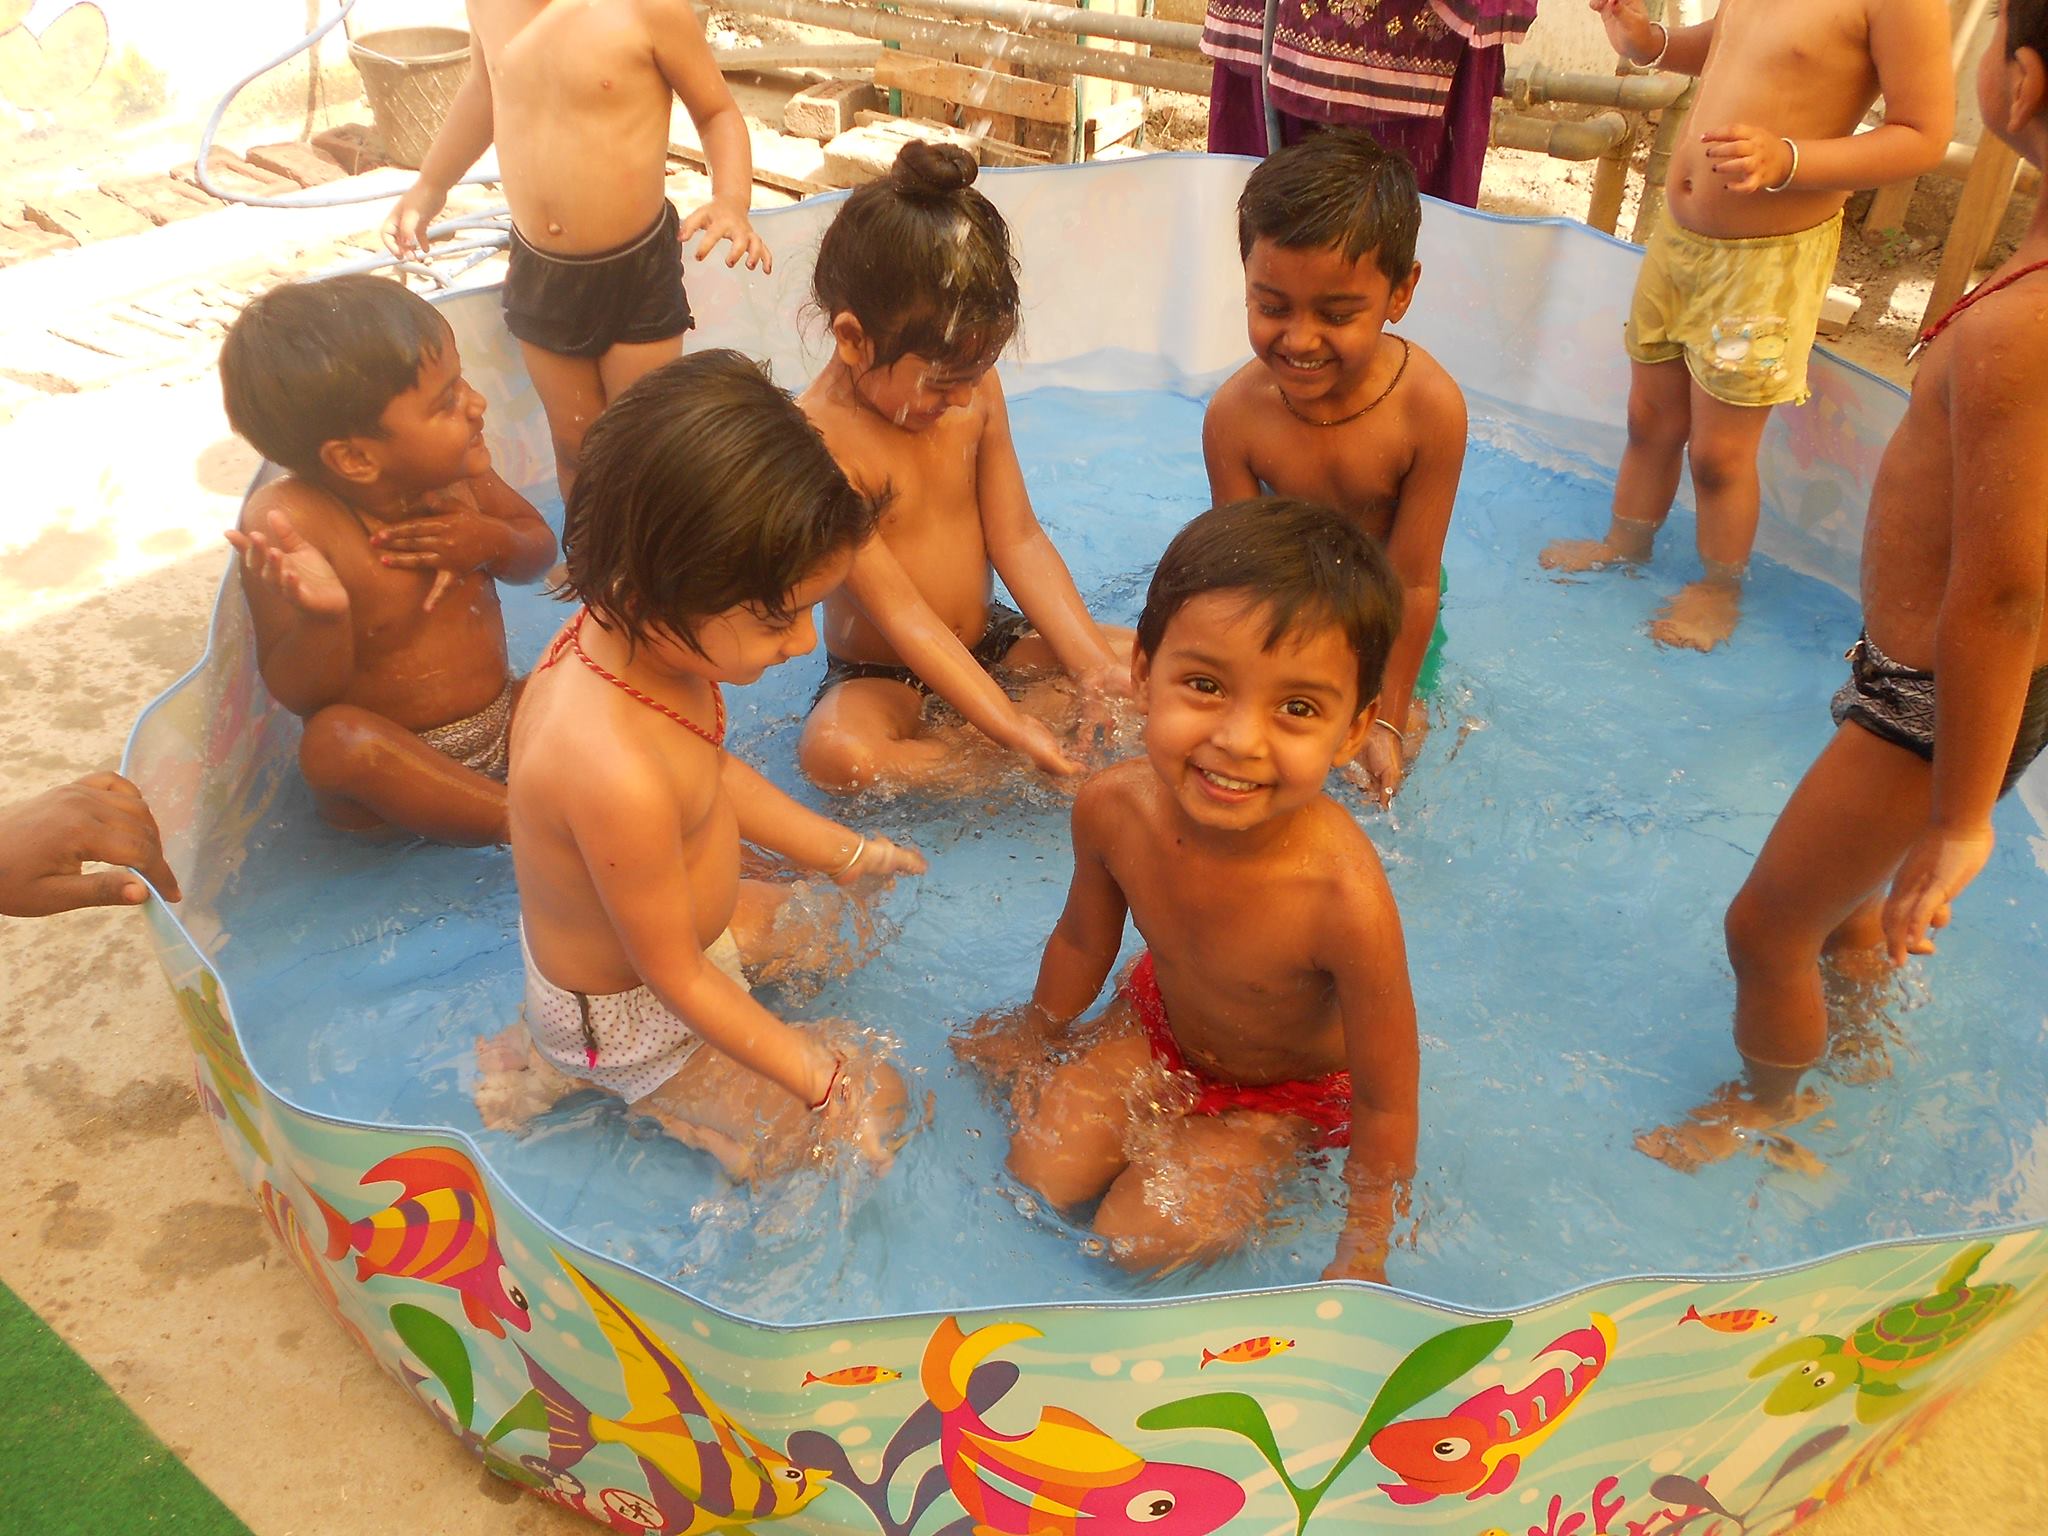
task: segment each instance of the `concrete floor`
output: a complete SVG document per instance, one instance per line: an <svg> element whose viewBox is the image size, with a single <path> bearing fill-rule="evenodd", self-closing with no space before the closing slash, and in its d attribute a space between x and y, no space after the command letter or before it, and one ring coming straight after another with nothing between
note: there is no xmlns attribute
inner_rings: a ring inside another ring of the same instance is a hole
<svg viewBox="0 0 2048 1536"><path fill-rule="evenodd" d="M43 1315L260 1536L382 1536L395 1530L504 1536L589 1528L487 1476L331 1326L228 1168L194 1094L186 1039L135 913L86 912L35 923L0 921L0 1037L19 1065L0 1075L0 1161L26 1172L22 1191L0 1223L0 1278ZM73 394L50 395L0 383L0 455L15 491L0 531L0 800L12 800L116 760L136 712L196 660L224 556L218 533L233 521L254 458L227 433L204 347L183 363ZM1807 1527L1818 1536L2032 1536L2048 1511L2039 1473L2048 1455L2048 1331L2017 1346L1878 1482ZM58 273L0 272L0 316L22 316L84 290ZM247 245L237 255L277 250L281 224L259 224L207 237ZM121 269L116 252L90 278L102 293ZM308 240L336 238L325 223Z"/></svg>

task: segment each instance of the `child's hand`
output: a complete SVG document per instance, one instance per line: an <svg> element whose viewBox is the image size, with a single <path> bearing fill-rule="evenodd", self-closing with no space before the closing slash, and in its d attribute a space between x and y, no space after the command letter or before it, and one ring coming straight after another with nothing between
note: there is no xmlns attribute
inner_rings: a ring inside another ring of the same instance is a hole
<svg viewBox="0 0 2048 1536"><path fill-rule="evenodd" d="M422 606L430 612L456 581L504 556L506 546L505 525L499 520L482 515L465 488L430 492L419 502L429 513L381 529L369 539L384 566L399 569L430 569L437 573Z"/></svg>
<svg viewBox="0 0 2048 1536"><path fill-rule="evenodd" d="M405 257L411 254L423 256L427 253L425 232L445 205L446 193L432 188L423 178L416 181L399 199L383 225L382 234L385 245L396 256Z"/></svg>
<svg viewBox="0 0 2048 1536"><path fill-rule="evenodd" d="M1135 698L1128 668L1110 661L1076 677L1079 705L1076 738L1084 750L1090 749L1099 741L1106 745L1113 743L1122 707Z"/></svg>
<svg viewBox="0 0 2048 1536"><path fill-rule="evenodd" d="M1703 131L1700 136L1711 167L1731 191L1745 193L1781 188L1794 168L1791 146L1786 139L1767 130L1744 124L1737 124L1725 128Z"/></svg>
<svg viewBox="0 0 2048 1536"><path fill-rule="evenodd" d="M839 1080L822 1112L824 1119L823 1134L828 1142L850 1142L877 1172L886 1172L907 1137L903 1134L907 1102L906 1086L894 1066L879 1056L848 1056L841 1065Z"/></svg>
<svg viewBox="0 0 2048 1536"><path fill-rule="evenodd" d="M1044 1069L1054 1058L1054 1049L1064 1032L1039 1005L1029 1002L988 1011L954 1033L948 1045L957 1059L987 1079L993 1089L1007 1089L1019 1076Z"/></svg>
<svg viewBox="0 0 2048 1536"><path fill-rule="evenodd" d="M772 256L766 244L752 226L746 209L714 198L687 215L680 224L678 240L685 243L700 231L705 236L693 254L695 261L704 261L720 241L730 240L732 247L725 262L730 269L744 259L750 271L758 267L764 274L772 273Z"/></svg>
<svg viewBox="0 0 2048 1536"><path fill-rule="evenodd" d="M282 511L273 507L268 514L269 532L229 530L224 537L240 553L245 570L306 614L337 618L350 612L350 597L325 556L301 535Z"/></svg>
<svg viewBox="0 0 2048 1536"><path fill-rule="evenodd" d="M1084 766L1070 757L1050 729L1042 722L1027 716L1022 721L1012 748L1028 758L1042 771L1064 779L1086 773Z"/></svg>
<svg viewBox="0 0 2048 1536"><path fill-rule="evenodd" d="M927 868L925 857L912 847L897 844L887 837L871 836L860 843L855 856L846 867L831 877L836 885L848 885L861 880L893 877L897 873L924 874Z"/></svg>
<svg viewBox="0 0 2048 1536"><path fill-rule="evenodd" d="M1589 7L1600 15L1611 46L1630 63L1645 60L1656 53L1658 45L1657 27L1651 22L1642 0L1589 0Z"/></svg>
<svg viewBox="0 0 2048 1536"><path fill-rule="evenodd" d="M1892 963L1903 964L1908 956L1932 954L1936 948L1928 930L1946 927L1950 923L1952 903L1983 869L1994 847L1994 831L1988 822L1980 828L1963 834L1925 833L1909 849L1895 877L1882 913L1882 927Z"/></svg>

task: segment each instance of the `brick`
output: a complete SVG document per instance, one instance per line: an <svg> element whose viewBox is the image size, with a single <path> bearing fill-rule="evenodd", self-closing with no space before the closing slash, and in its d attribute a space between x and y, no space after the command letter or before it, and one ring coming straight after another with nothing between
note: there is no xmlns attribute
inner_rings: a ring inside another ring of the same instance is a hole
<svg viewBox="0 0 2048 1536"><path fill-rule="evenodd" d="M822 141L828 141L854 128L858 111L878 109L882 100L874 87L865 81L837 79L815 84L796 94L786 103L783 114L784 131L790 135Z"/></svg>
<svg viewBox="0 0 2048 1536"><path fill-rule="evenodd" d="M208 153L207 168L210 178L223 191L246 196L270 197L298 190L297 183L253 165L228 151L216 147ZM178 180L198 184L196 167L186 165L172 168L170 174Z"/></svg>
<svg viewBox="0 0 2048 1536"><path fill-rule="evenodd" d="M0 268L64 249L75 248L78 242L69 235L52 232L40 226L28 223L17 211L0 209Z"/></svg>
<svg viewBox="0 0 2048 1536"><path fill-rule="evenodd" d="M311 143L314 149L334 160L346 174L355 175L391 164L370 127L360 123L346 123L327 129L315 135Z"/></svg>
<svg viewBox="0 0 2048 1536"><path fill-rule="evenodd" d="M65 235L81 244L145 231L155 227L143 215L97 189L81 188L60 195L42 198L23 206L23 215L29 222L51 232Z"/></svg>
<svg viewBox="0 0 2048 1536"><path fill-rule="evenodd" d="M1861 298L1854 290L1840 285L1831 285L1827 291L1817 326L1817 333L1825 339L1836 339L1845 333L1860 310Z"/></svg>
<svg viewBox="0 0 2048 1536"><path fill-rule="evenodd" d="M839 135L825 145L821 181L832 187L853 187L887 175L901 146L912 137L960 145L981 160L981 148L989 142L985 137L964 133L937 123L907 119L887 119L883 121L871 121Z"/></svg>
<svg viewBox="0 0 2048 1536"><path fill-rule="evenodd" d="M250 148L245 158L260 168L285 177L302 186L315 186L346 178L347 174L335 158L304 142L287 142Z"/></svg>
<svg viewBox="0 0 2048 1536"><path fill-rule="evenodd" d="M146 175L110 178L99 183L99 189L142 215L154 225L161 225L222 207L222 203L199 188L166 175Z"/></svg>

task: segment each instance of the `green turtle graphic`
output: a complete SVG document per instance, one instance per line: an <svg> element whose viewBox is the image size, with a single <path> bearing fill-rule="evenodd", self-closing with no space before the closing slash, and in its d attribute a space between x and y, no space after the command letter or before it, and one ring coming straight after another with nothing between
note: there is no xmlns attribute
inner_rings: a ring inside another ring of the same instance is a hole
<svg viewBox="0 0 2048 1536"><path fill-rule="evenodd" d="M1967 1283L1993 1245L1979 1242L1958 1253L1945 1272L1935 1293L1895 1303L1861 1324L1847 1340L1831 1335L1815 1335L1783 1345L1750 1369L1752 1379L1799 1362L1765 1399L1764 1412L1775 1415L1795 1415L1809 1412L1853 1387L1857 1390L1856 1414L1863 1423L1876 1423L1903 1408L1912 1392L1895 1379L1924 1366L1983 1326L2013 1295L2014 1287L2005 1283L1972 1287Z"/></svg>

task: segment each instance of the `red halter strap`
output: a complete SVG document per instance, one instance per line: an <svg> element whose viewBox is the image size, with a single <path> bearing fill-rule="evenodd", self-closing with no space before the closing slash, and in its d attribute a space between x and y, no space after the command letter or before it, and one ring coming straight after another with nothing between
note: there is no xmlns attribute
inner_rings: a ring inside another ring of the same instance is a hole
<svg viewBox="0 0 2048 1536"><path fill-rule="evenodd" d="M1909 362L1918 356L1958 317L1977 302L2035 272L2048 267L2048 259L2028 264L1996 280L1984 283L1955 302L1937 322L1923 330L1907 355Z"/></svg>
<svg viewBox="0 0 2048 1536"><path fill-rule="evenodd" d="M716 715L715 730L708 731L669 706L653 698L605 668L588 655L580 642L580 631L589 611L581 608L575 619L555 639L536 671L544 670L558 660L565 649L574 653L585 667L632 698L683 726L718 749L722 750L726 733L727 719L721 688L715 679L710 684Z"/></svg>

